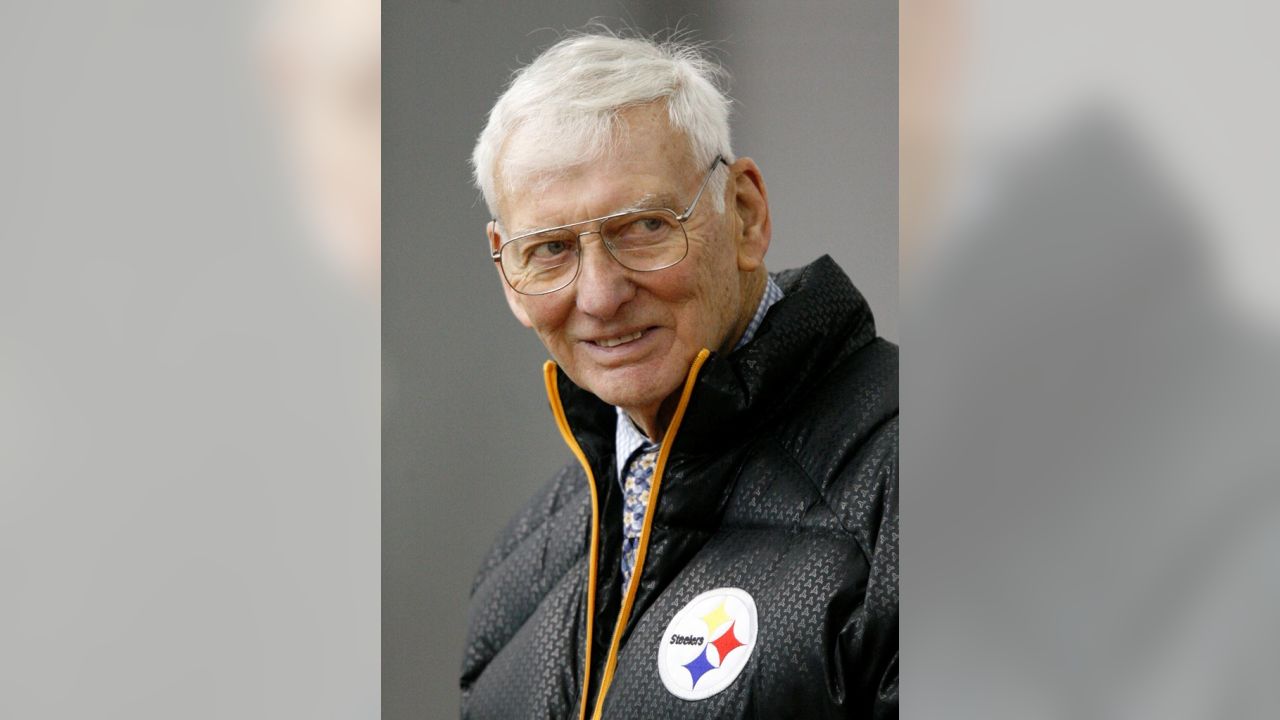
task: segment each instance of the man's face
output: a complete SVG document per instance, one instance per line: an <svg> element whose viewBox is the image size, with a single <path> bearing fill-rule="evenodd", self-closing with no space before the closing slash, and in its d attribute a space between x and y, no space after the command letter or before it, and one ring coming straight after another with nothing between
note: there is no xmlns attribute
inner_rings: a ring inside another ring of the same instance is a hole
<svg viewBox="0 0 1280 720"><path fill-rule="evenodd" d="M535 330L555 361L575 382L604 400L636 414L657 413L658 406L680 388L695 355L703 348L722 351L735 340L744 301L735 241L736 215L716 211L714 197L701 199L693 216L685 224L690 248L685 259L670 268L649 272L632 271L617 263L594 233L581 238L581 268L575 281L564 289L542 296L519 295L504 284L513 311L521 322ZM664 104L657 103L624 111L628 136L614 155L557 177L538 191L517 190L502 199L503 227L514 233L598 217L641 205L667 207L682 213L693 198L708 168L693 168L687 139L669 128ZM510 236L491 235L495 247Z"/></svg>

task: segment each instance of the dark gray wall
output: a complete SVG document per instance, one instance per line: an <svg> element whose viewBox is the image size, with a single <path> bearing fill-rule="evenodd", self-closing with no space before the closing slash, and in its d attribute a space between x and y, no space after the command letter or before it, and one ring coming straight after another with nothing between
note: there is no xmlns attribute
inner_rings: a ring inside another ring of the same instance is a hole
<svg viewBox="0 0 1280 720"><path fill-rule="evenodd" d="M468 158L472 144L510 72L556 40L558 32L596 18L625 21L648 32L679 24L716 43L733 77L735 152L754 157L763 168L776 220L769 266L780 270L832 253L867 295L884 335L897 339L897 8L895 2L782 4L765 2L637 3L601 2L519 3L479 2L424 3L384 1L383 130L383 388L383 717L447 717L456 714L457 682L471 576L494 535L532 491L569 457L550 421L539 375L545 352L533 334L518 325L505 306L482 233L486 212L469 179Z"/></svg>

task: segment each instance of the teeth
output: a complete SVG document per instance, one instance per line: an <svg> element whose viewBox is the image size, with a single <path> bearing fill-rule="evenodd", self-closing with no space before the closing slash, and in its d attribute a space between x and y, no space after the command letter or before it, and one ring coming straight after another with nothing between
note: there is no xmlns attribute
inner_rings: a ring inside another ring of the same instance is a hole
<svg viewBox="0 0 1280 720"><path fill-rule="evenodd" d="M614 347L618 345L638 339L643 333L643 331L637 331L635 333L615 338L596 341L597 345L608 348Z"/></svg>

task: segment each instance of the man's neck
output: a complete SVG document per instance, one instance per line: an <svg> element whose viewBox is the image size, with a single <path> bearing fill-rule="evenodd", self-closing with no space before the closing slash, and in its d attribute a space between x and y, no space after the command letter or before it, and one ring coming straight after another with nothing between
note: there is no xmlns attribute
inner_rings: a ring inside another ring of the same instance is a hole
<svg viewBox="0 0 1280 720"><path fill-rule="evenodd" d="M655 443L660 443L674 413L682 387L680 387L655 408L638 412L634 409L623 408L635 426L651 441Z"/></svg>
<svg viewBox="0 0 1280 720"><path fill-rule="evenodd" d="M724 354L731 352L737 345L743 336L751 322L763 298L768 280L768 273L762 265L757 271L744 275L742 281L744 302L742 304L737 322L718 350Z"/></svg>

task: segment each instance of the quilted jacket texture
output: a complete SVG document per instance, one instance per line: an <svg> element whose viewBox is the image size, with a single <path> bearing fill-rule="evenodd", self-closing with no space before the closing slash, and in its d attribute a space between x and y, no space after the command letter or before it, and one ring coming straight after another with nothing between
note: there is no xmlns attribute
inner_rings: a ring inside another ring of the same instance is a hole
<svg viewBox="0 0 1280 720"><path fill-rule="evenodd" d="M664 440L670 454L650 500L651 524L634 596L627 598L618 570L621 539L621 497L614 457L615 411L547 364L548 394L592 473L575 461L563 468L507 526L475 577L461 680L463 718L885 718L898 716L898 349L877 336L866 301L830 257L775 276L786 296L771 308L752 341L728 355L711 354L691 371L686 405L677 431ZM749 592L758 610L757 637L742 672L727 688L703 700L684 700L667 691L658 675L658 652L670 619L700 593L725 586Z"/></svg>

